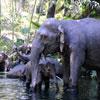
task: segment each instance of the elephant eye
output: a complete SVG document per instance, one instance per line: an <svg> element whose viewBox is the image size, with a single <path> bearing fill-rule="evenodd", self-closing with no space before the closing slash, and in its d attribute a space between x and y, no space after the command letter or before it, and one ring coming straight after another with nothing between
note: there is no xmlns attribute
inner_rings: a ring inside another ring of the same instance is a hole
<svg viewBox="0 0 100 100"><path fill-rule="evenodd" d="M49 66L48 69L49 72L51 70Z"/></svg>
<svg viewBox="0 0 100 100"><path fill-rule="evenodd" d="M41 37L44 41L47 37L47 35L43 35L45 34L41 35Z"/></svg>
<svg viewBox="0 0 100 100"><path fill-rule="evenodd" d="M40 31L38 29L36 33L39 34L40 34Z"/></svg>

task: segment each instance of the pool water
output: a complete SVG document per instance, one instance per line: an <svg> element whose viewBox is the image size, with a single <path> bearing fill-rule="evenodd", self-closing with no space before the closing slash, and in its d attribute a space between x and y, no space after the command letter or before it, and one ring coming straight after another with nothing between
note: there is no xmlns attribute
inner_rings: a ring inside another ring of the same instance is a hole
<svg viewBox="0 0 100 100"><path fill-rule="evenodd" d="M68 93L70 92L65 92L63 91L62 82L60 81L58 81L60 89L60 90L57 94L56 91L55 86L52 81L52 79L50 83L50 88L48 92L46 93L42 91L44 90L40 91L42 92L38 91L35 93L33 93L29 91L26 89L24 81L23 81L19 79L10 79L6 77L6 74L0 74L0 100L100 100L99 95L97 91L97 83L95 79L91 79L88 77L81 78L79 81L78 94Z"/></svg>

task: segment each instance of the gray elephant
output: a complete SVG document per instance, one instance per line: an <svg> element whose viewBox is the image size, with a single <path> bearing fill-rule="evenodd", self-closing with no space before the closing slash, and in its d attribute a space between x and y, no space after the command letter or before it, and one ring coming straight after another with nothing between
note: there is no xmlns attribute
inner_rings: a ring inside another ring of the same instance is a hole
<svg viewBox="0 0 100 100"><path fill-rule="evenodd" d="M49 79L52 77L54 80L55 84L57 88L57 90L59 90L58 85L56 78L56 75L62 77L62 68L61 64L59 64L56 60L52 59L54 58L46 57L47 58L41 57L39 61L39 65L38 63L39 69L38 74L37 83L41 90L42 81L43 82L44 80L45 86L45 90L48 90L49 86ZM17 53L20 58L25 62L26 62L28 63L23 66L20 68L19 66L19 70L15 71L14 69L17 69L15 68L11 71L10 71L8 75L11 76L18 76L22 75L20 76L25 75L26 77L26 85L29 89L31 82L31 73L32 69L30 63L30 55L26 56L22 55L18 50L16 47L16 49ZM23 69L21 68L23 67ZM24 71L24 75L23 73ZM16 75L17 74L19 75Z"/></svg>
<svg viewBox="0 0 100 100"><path fill-rule="evenodd" d="M22 46L16 47L14 47L12 51L9 53L9 57L12 61L13 62L13 66L17 66L16 65L24 63L25 65L27 62L28 61L24 61L20 58L19 54L22 53L22 54L27 55L29 55L31 51L31 46L27 46L23 45ZM16 52L21 52L19 53Z"/></svg>
<svg viewBox="0 0 100 100"><path fill-rule="evenodd" d="M18 47L17 46L18 51L21 51L23 53L21 54L26 54L26 55L30 53L31 51L31 46L29 45L22 45ZM9 55L10 55L16 52L16 47L13 47L13 49L10 53Z"/></svg>
<svg viewBox="0 0 100 100"><path fill-rule="evenodd" d="M57 90L59 90L58 85L56 78L56 74L58 76L62 76L62 68L61 64L59 64L56 60L52 59L54 58L46 57L47 58L41 57L38 65L39 67L38 75L37 82L38 87L41 89L42 82L44 81L45 85L45 90L47 91L49 88L49 79L52 78L53 78L56 86ZM25 71L26 69L26 85L29 89L31 81L31 76L32 70L31 66L27 67L26 67ZM31 61L27 62L30 63L30 62Z"/></svg>
<svg viewBox="0 0 100 100"><path fill-rule="evenodd" d="M41 56L39 63L39 67L42 73L46 76L54 77L55 76L55 78L57 74L57 76L61 76L62 78L62 73L63 73L62 69L62 65L59 63L54 59L49 57L44 57L46 58L42 57ZM54 74L55 74L56 75L54 75Z"/></svg>
<svg viewBox="0 0 100 100"><path fill-rule="evenodd" d="M69 87L69 90L77 90L78 81L80 74L80 70L82 66L87 67L85 68L93 69L97 71L97 80L99 85L100 83L100 70L99 72L100 66L100 21L92 18L86 18L79 20L59 20L52 18L48 18L50 19L45 20L37 32L32 45L31 56L32 74L32 86L34 89L36 85L37 73L39 68L38 66L39 60L41 56L42 52L45 56L46 55L50 53L60 52L60 53L62 56L63 62L62 60L63 68L63 73L64 87Z"/></svg>
<svg viewBox="0 0 100 100"><path fill-rule="evenodd" d="M60 64L55 60L53 58L47 57L46 58L42 57L39 62L39 69L42 74L42 76L44 80L45 82L46 80L45 84L46 88L45 91L47 89L48 91L49 85L49 79L52 78L54 79L55 85L58 91L59 89L58 84L56 78L56 74L58 76L62 76L62 72L63 73L61 64Z"/></svg>
<svg viewBox="0 0 100 100"><path fill-rule="evenodd" d="M0 52L0 71L6 71L6 72L10 70L12 67L12 62L8 56L9 55L4 54L6 53Z"/></svg>
<svg viewBox="0 0 100 100"><path fill-rule="evenodd" d="M30 54L26 55L25 56L20 53L18 49L19 48L15 48L15 52L16 51L18 56L21 60L22 61L24 62L25 65L29 60L30 62Z"/></svg>
<svg viewBox="0 0 100 100"><path fill-rule="evenodd" d="M10 78L21 78L25 79L26 77L25 70L28 66L29 68L29 64L24 64L26 65L22 64L19 64L21 65L17 65L7 73L7 77Z"/></svg>

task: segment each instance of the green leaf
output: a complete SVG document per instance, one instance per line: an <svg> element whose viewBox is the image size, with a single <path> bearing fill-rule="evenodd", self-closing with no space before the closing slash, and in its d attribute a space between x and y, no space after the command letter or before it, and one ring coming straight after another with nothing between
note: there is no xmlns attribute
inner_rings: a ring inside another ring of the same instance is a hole
<svg viewBox="0 0 100 100"><path fill-rule="evenodd" d="M26 34L30 32L30 28L24 28L21 30L22 34Z"/></svg>
<svg viewBox="0 0 100 100"><path fill-rule="evenodd" d="M95 15L96 13L96 11L94 9L91 13L91 14Z"/></svg>
<svg viewBox="0 0 100 100"><path fill-rule="evenodd" d="M39 23L31 21L31 23L34 27L35 29L39 29L40 27Z"/></svg>
<svg viewBox="0 0 100 100"><path fill-rule="evenodd" d="M18 38L16 42L14 44L17 46L22 45L24 42L24 40Z"/></svg>

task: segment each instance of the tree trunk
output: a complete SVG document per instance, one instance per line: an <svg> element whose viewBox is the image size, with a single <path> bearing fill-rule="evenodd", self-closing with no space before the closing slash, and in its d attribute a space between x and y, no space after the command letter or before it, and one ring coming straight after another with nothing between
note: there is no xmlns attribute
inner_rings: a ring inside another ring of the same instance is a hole
<svg viewBox="0 0 100 100"><path fill-rule="evenodd" d="M47 14L47 18L49 18L54 17L55 13L55 10L56 6L57 5L53 4L52 5L48 10Z"/></svg>
<svg viewBox="0 0 100 100"><path fill-rule="evenodd" d="M56 8L56 4L57 0L55 0L55 2L51 4L51 0L49 3L49 7L50 6L47 13L47 18L50 18L55 16Z"/></svg>
<svg viewBox="0 0 100 100"><path fill-rule="evenodd" d="M43 2L43 0L40 0L39 10L39 14L37 22L39 23L39 18L40 20L41 13Z"/></svg>

